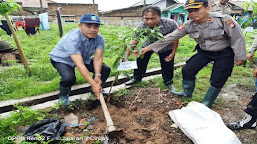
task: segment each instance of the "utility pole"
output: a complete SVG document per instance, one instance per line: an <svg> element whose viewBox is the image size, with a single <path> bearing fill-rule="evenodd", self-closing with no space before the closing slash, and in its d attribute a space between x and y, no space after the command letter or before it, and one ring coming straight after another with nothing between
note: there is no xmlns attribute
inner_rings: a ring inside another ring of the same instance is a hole
<svg viewBox="0 0 257 144"><path fill-rule="evenodd" d="M146 0L144 0L144 6L143 7L147 6L146 5Z"/></svg>
<svg viewBox="0 0 257 144"><path fill-rule="evenodd" d="M40 0L40 10L41 12L39 13L43 13L44 9L43 11L43 7L42 0Z"/></svg>
<svg viewBox="0 0 257 144"><path fill-rule="evenodd" d="M94 13L97 14L95 10L95 0L93 0L93 5Z"/></svg>

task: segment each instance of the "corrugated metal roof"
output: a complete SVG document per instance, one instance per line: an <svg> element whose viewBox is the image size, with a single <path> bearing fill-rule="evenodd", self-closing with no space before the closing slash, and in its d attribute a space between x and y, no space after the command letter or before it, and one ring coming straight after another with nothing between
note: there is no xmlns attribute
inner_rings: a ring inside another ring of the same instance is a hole
<svg viewBox="0 0 257 144"><path fill-rule="evenodd" d="M176 3L178 4L174 4L162 10L163 11L171 11L176 9L182 6L184 7L185 5L181 3Z"/></svg>
<svg viewBox="0 0 257 144"><path fill-rule="evenodd" d="M76 4L93 4L93 1L91 0L51 0L57 3L63 3ZM96 0L95 3L96 4L97 4Z"/></svg>
<svg viewBox="0 0 257 144"><path fill-rule="evenodd" d="M146 5L151 5L156 3L162 0L146 0ZM144 5L144 0L141 1L131 6L133 7L137 6Z"/></svg>
<svg viewBox="0 0 257 144"><path fill-rule="evenodd" d="M153 5L161 1L164 1L162 0L146 0L146 5ZM132 7L144 5L144 0L141 0L141 1L131 6ZM179 0L174 0L174 2L179 3L180 3ZM166 1L168 0L164 0Z"/></svg>
<svg viewBox="0 0 257 144"><path fill-rule="evenodd" d="M242 8L242 9L247 10L247 8L243 7L242 6L244 2L245 1L231 1L227 2L230 3ZM251 7L250 6L248 10L250 11L253 11L253 8Z"/></svg>

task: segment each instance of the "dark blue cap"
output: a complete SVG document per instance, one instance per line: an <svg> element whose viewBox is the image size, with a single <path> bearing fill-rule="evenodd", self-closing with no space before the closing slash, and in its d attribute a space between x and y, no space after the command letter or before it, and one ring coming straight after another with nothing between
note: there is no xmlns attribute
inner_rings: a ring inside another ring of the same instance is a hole
<svg viewBox="0 0 257 144"><path fill-rule="evenodd" d="M100 19L96 14L88 13L90 14L85 14L81 16L80 23L94 23L101 24Z"/></svg>

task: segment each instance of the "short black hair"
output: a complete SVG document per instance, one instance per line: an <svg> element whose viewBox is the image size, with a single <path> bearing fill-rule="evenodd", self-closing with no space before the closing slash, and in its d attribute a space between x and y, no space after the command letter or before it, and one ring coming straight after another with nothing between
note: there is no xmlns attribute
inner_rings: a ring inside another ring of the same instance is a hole
<svg viewBox="0 0 257 144"><path fill-rule="evenodd" d="M152 5L145 7L142 9L142 15L143 17L146 12L150 12L158 14L160 17L161 15L161 9L160 8L156 6L150 6Z"/></svg>

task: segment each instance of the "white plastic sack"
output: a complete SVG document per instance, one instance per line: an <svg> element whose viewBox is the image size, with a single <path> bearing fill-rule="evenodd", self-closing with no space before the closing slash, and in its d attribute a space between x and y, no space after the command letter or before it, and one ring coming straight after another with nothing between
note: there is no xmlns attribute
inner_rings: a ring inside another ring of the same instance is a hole
<svg viewBox="0 0 257 144"><path fill-rule="evenodd" d="M194 144L241 144L240 140L237 137L230 129L228 129L222 120L219 114L213 111L206 106L200 103L196 102L193 101L188 104L187 107L183 107L182 109L173 110L169 112L169 115L174 122L176 124L177 124L184 134L194 142Z"/></svg>

